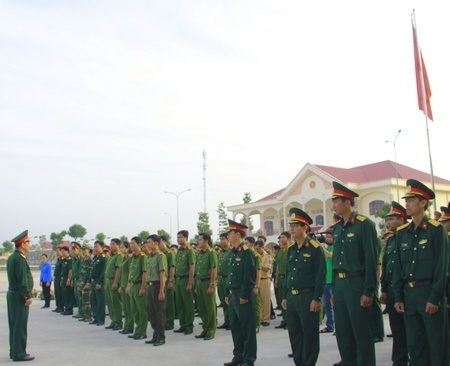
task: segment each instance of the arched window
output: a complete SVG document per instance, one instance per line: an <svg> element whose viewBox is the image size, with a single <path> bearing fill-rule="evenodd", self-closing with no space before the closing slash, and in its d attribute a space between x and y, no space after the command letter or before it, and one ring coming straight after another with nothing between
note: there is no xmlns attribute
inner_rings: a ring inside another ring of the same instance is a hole
<svg viewBox="0 0 450 366"><path fill-rule="evenodd" d="M265 221L265 235L269 236L272 235L273 235L273 222L271 221Z"/></svg>
<svg viewBox="0 0 450 366"><path fill-rule="evenodd" d="M384 205L384 201L380 200L376 200L369 203L370 216L371 215L375 215Z"/></svg>
<svg viewBox="0 0 450 366"><path fill-rule="evenodd" d="M324 219L323 215L317 215L315 219L315 225L319 226L323 226L324 224Z"/></svg>

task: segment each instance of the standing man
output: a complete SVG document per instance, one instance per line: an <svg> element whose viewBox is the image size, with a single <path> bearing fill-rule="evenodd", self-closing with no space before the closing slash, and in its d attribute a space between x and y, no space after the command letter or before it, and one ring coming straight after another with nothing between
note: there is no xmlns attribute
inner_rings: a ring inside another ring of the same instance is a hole
<svg viewBox="0 0 450 366"><path fill-rule="evenodd" d="M82 247L82 257L81 262L79 279L77 282L77 287L80 292L81 290L81 304L78 306L81 307L80 311L83 315L83 317L79 318L79 321L90 322L92 321L91 305L90 303L91 289L86 287L87 284L89 284L90 276L92 268L91 248L86 242Z"/></svg>
<svg viewBox="0 0 450 366"><path fill-rule="evenodd" d="M42 288L43 295L45 302L44 306L41 308L49 308L50 306L50 302L51 298L50 289L52 281L52 269L51 265L48 261L48 257L47 254L42 254L41 259L41 265L40 284Z"/></svg>
<svg viewBox="0 0 450 366"><path fill-rule="evenodd" d="M341 184L334 181L332 199L334 212L341 217L340 221L334 225L333 230L334 243L333 260L333 292L332 301L334 305L337 342L342 361L334 365L376 366L373 334L371 324L370 310L374 297L377 272L377 236L374 223L366 217L354 212L355 197L360 196Z"/></svg>
<svg viewBox="0 0 450 366"><path fill-rule="evenodd" d="M160 238L159 248L162 253L165 254L167 263L168 274L166 289L166 325L165 330L174 330L175 310L175 295L174 290L175 268L175 253L167 247L167 237L163 235Z"/></svg>
<svg viewBox="0 0 450 366"><path fill-rule="evenodd" d="M403 314L397 312L394 307L395 299L393 284L393 275L394 265L396 261L397 254L396 239L396 232L397 228L405 224L408 218L405 208L393 200L390 212L386 216L386 224L387 228L391 233L387 239L384 253L382 261L381 282L381 291L380 302L386 305L386 309L389 317L389 321L393 339L392 352L392 360L394 366L407 366L409 363L409 359L406 338L406 332Z"/></svg>
<svg viewBox="0 0 450 366"><path fill-rule="evenodd" d="M195 277L197 282L196 285L196 291L200 316L202 320L202 331L200 335L196 335L195 338L202 338L205 340L212 340L215 336L217 324L216 325L217 307L216 309L215 287L217 272L217 266L218 262L216 253L212 248L211 236L206 233L199 233L198 246L199 250L195 267L196 273Z"/></svg>
<svg viewBox="0 0 450 366"><path fill-rule="evenodd" d="M276 274L275 287L279 297L280 301L279 307L281 310L282 321L279 325L274 328L281 329L287 329L286 310L281 306L281 302L283 298L287 264L287 249L290 243L291 239L291 234L286 231L280 234L279 243L280 249L275 258L277 265L277 270Z"/></svg>
<svg viewBox="0 0 450 366"><path fill-rule="evenodd" d="M148 273L147 282L149 286L148 291L148 317L153 331L153 335L151 340L144 342L155 346L165 345L166 308L166 296L165 289L167 273L167 260L165 255L159 250L160 238L158 235L150 235L147 239L147 246L150 252L148 263Z"/></svg>
<svg viewBox="0 0 450 366"><path fill-rule="evenodd" d="M56 258L55 268L53 273L54 279L54 291L55 301L56 307L52 312L60 313L64 311L64 305L62 297L61 286L61 272L62 264L61 247L57 246L55 250Z"/></svg>
<svg viewBox="0 0 450 366"><path fill-rule="evenodd" d="M123 258L122 264L120 266L120 286L119 290L122 302L123 307L124 319L124 325L123 330L119 331L119 333L124 334L133 334L134 327L134 323L132 315L131 306L131 301L130 296L126 293L126 289L128 284L130 265L131 260L130 251L130 243L127 241L122 241L120 248Z"/></svg>
<svg viewBox="0 0 450 366"><path fill-rule="evenodd" d="M81 247L80 243L74 241L71 243L72 255L72 285L74 296L74 305L76 305L78 309L77 314L72 317L80 319L84 317L81 305L81 300L82 292L78 285L80 281L80 277L81 263L82 262L80 253Z"/></svg>
<svg viewBox="0 0 450 366"><path fill-rule="evenodd" d="M60 313L65 316L73 314L74 298L74 294L72 284L72 272L73 261L70 255L68 246L62 246L61 249L62 258L61 277L60 279L61 283L61 289L63 301L64 311Z"/></svg>
<svg viewBox="0 0 450 366"><path fill-rule="evenodd" d="M251 250L244 242L245 233L248 227L228 219L229 227L228 238L233 248L230 256L225 299L229 306L230 325L234 347L232 361L223 364L226 366L235 366L239 365L243 366L254 365L257 357L257 346L255 316L255 295L254 291L256 278L256 272L255 257Z"/></svg>
<svg viewBox="0 0 450 366"><path fill-rule="evenodd" d="M111 255L106 265L105 278L106 276L105 288L106 302L107 300L109 315L111 321L110 325L105 327L104 329L121 330L123 326L122 317L122 303L119 291L120 279L120 267L123 260L123 256L120 250L121 241L117 238L111 239L110 248Z"/></svg>
<svg viewBox="0 0 450 366"><path fill-rule="evenodd" d="M29 307L32 303L31 292L34 286L33 279L26 257L30 249L30 241L28 235L28 229L11 240L15 245L16 251L7 259L7 272L9 285L7 295L8 325L9 323L9 343L10 347L9 356L14 361L30 361L35 358L28 355L26 351L27 341L27 327L29 311Z"/></svg>
<svg viewBox="0 0 450 366"><path fill-rule="evenodd" d="M443 225L447 233L450 242L450 202L449 202L447 207L443 206L439 207L442 213L440 219L439 217L439 222ZM450 262L447 274L446 292L447 300L447 314L449 325L450 328Z"/></svg>
<svg viewBox="0 0 450 366"><path fill-rule="evenodd" d="M226 293L225 293L228 268L229 260L231 252L231 247L227 237L227 233L221 233L219 239L220 241L221 251L218 258L217 285L217 290L220 302L222 304L224 316L224 323L216 328L219 329L230 329L229 326L230 322L229 320L228 305L225 301Z"/></svg>
<svg viewBox="0 0 450 366"><path fill-rule="evenodd" d="M196 251L188 244L188 230L182 230L177 233L177 241L180 246L176 258L176 268L175 272L176 284L176 304L179 318L180 328L173 331L176 333L182 333L186 335L192 334L193 330L194 314L193 281L195 270Z"/></svg>
<svg viewBox="0 0 450 366"><path fill-rule="evenodd" d="M295 366L314 366L317 361L320 347L319 342L319 313L326 275L325 257L319 242L310 238L308 234L312 220L305 212L297 208L291 208L290 213L290 231L295 243L288 247L288 259L282 306L287 310L288 330Z"/></svg>
<svg viewBox="0 0 450 366"><path fill-rule="evenodd" d="M272 256L266 252L264 242L259 239L255 243L255 250L261 257L260 287L261 305L261 325L266 326L270 326L271 310L271 276L273 263L272 262Z"/></svg>
<svg viewBox="0 0 450 366"><path fill-rule="evenodd" d="M326 317L326 328L321 329L320 333L334 333L334 311L333 306L331 303L331 298L333 293L332 282L332 273L333 275L332 267L333 245L333 230L331 226L325 233L325 246L323 249L326 260L326 282L323 295L322 301L324 310Z"/></svg>
<svg viewBox="0 0 450 366"><path fill-rule="evenodd" d="M449 258L448 237L443 226L438 222L425 216L429 201L435 198L435 193L418 180L408 179L406 193L403 197L407 215L412 217L412 221L397 228L396 239L397 256L394 265L394 277L395 307L398 312L404 314L408 349L412 365L449 365L449 355L447 315L445 292Z"/></svg>
<svg viewBox="0 0 450 366"><path fill-rule="evenodd" d="M261 299L260 286L261 274L262 262L261 257L257 251L254 248L256 240L253 236L248 236L244 238L244 243L248 246L255 257L255 267L256 271L254 291L255 295L255 319L256 333L259 333L259 330L261 322Z"/></svg>

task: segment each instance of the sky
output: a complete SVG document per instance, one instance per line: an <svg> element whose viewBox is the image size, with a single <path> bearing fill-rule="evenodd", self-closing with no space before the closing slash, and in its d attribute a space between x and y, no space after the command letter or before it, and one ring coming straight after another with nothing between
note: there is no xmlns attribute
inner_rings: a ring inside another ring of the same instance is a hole
<svg viewBox="0 0 450 366"><path fill-rule="evenodd" d="M435 121L428 124L434 175L450 180L447 149L450 134L449 75L448 8L445 2L412 0L366 2L325 0L318 2L288 1L199 0L111 1L0 1L0 202L1 212L0 241L9 240L27 228L31 237L67 230L73 223L85 226L89 240L101 231L109 237L137 235L142 229L154 233L160 229L177 234L177 197L172 194L190 190L178 196L179 229L188 229L194 236L199 213L204 210L204 182L206 186L206 207L214 237L218 237L218 205L222 202L227 206L241 204L245 192L250 192L253 202L288 185L306 163L348 168L394 158L394 146L385 140L394 140L400 128L396 144L397 162L429 173L430 169L426 125L423 113L418 110L414 68L411 14L415 8L418 36L433 94L431 102ZM202 155L206 151L206 171Z"/></svg>

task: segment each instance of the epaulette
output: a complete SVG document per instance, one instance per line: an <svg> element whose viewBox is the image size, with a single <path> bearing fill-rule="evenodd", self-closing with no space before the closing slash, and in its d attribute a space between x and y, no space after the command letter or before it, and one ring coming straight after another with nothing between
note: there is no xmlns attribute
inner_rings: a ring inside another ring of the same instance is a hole
<svg viewBox="0 0 450 366"><path fill-rule="evenodd" d="M402 230L406 228L411 224L408 223L406 223L402 225L398 227L397 226L397 231L398 231Z"/></svg>
<svg viewBox="0 0 450 366"><path fill-rule="evenodd" d="M358 220L362 222L364 222L367 218L365 216L361 215L357 215L356 218Z"/></svg>
<svg viewBox="0 0 450 366"><path fill-rule="evenodd" d="M436 227L437 227L442 224L439 223L439 222L433 219L429 219L428 222L432 225Z"/></svg>
<svg viewBox="0 0 450 366"><path fill-rule="evenodd" d="M245 244L242 246L243 250L247 250L250 248Z"/></svg>
<svg viewBox="0 0 450 366"><path fill-rule="evenodd" d="M310 239L310 244L315 248L319 248L321 246L319 242L313 239L311 241Z"/></svg>
<svg viewBox="0 0 450 366"><path fill-rule="evenodd" d="M210 252L213 250L210 246L208 246L207 251Z"/></svg>
<svg viewBox="0 0 450 366"><path fill-rule="evenodd" d="M288 250L296 243L291 243L287 246L287 250Z"/></svg>

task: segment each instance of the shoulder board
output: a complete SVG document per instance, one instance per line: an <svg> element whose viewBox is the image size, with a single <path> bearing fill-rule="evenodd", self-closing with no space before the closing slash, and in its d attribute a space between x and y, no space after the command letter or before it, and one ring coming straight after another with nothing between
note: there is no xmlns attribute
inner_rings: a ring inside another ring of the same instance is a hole
<svg viewBox="0 0 450 366"><path fill-rule="evenodd" d="M243 250L247 250L250 248L245 244L242 246Z"/></svg>
<svg viewBox="0 0 450 366"><path fill-rule="evenodd" d="M428 222L432 225L436 227L437 227L442 224L439 223L439 222L433 219L429 219Z"/></svg>
<svg viewBox="0 0 450 366"><path fill-rule="evenodd" d="M311 241L310 239L310 243L314 248L318 248L320 247L320 243L317 241L313 239Z"/></svg>
<svg viewBox="0 0 450 366"><path fill-rule="evenodd" d="M409 223L406 223L402 225L398 227L397 226L397 231L403 230L404 229L408 227L409 225Z"/></svg>
<svg viewBox="0 0 450 366"><path fill-rule="evenodd" d="M287 250L288 250L296 243L291 243L287 246Z"/></svg>
<svg viewBox="0 0 450 366"><path fill-rule="evenodd" d="M364 222L367 218L365 216L361 215L357 215L356 218L358 220L362 222Z"/></svg>

